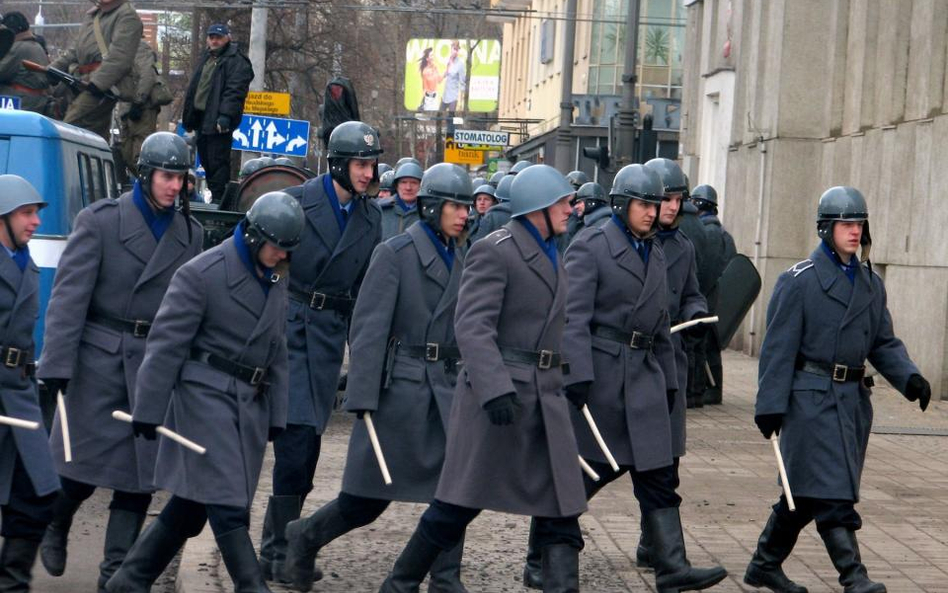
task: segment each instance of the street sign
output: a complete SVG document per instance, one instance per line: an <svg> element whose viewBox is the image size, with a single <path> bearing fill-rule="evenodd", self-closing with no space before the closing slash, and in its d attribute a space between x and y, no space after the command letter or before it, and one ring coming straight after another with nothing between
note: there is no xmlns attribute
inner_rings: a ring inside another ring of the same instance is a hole
<svg viewBox="0 0 948 593"><path fill-rule="evenodd" d="M253 92L248 93L245 102L244 111L252 114L286 116L290 114L290 94L277 92Z"/></svg>
<svg viewBox="0 0 948 593"><path fill-rule="evenodd" d="M240 126L233 133L232 148L235 150L282 154L290 156L306 157L311 124L307 121L244 114Z"/></svg>
<svg viewBox="0 0 948 593"><path fill-rule="evenodd" d="M0 95L0 109L16 110L20 110L20 98L15 96L10 96Z"/></svg>
<svg viewBox="0 0 948 593"><path fill-rule="evenodd" d="M463 165L481 165L484 161L484 152L476 150L468 150L457 147L452 137L446 137L444 158L445 162Z"/></svg>
<svg viewBox="0 0 948 593"><path fill-rule="evenodd" d="M460 147L471 150L501 150L506 149L509 143L509 133L499 131L459 130L454 130L454 141Z"/></svg>

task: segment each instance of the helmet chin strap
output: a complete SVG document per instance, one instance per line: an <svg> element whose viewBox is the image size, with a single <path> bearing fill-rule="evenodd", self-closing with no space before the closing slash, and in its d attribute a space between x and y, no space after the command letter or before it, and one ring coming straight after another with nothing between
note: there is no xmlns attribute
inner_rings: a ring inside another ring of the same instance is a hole
<svg viewBox="0 0 948 593"><path fill-rule="evenodd" d="M544 218L548 233L547 240L552 239L556 234L553 229L551 218L549 212L549 207L543 209Z"/></svg>
<svg viewBox="0 0 948 593"><path fill-rule="evenodd" d="M13 246L13 250L17 251L23 247L23 245L20 245L17 241L15 233L13 231L12 226L9 219L9 214L7 214L2 216L7 232L7 233Z"/></svg>

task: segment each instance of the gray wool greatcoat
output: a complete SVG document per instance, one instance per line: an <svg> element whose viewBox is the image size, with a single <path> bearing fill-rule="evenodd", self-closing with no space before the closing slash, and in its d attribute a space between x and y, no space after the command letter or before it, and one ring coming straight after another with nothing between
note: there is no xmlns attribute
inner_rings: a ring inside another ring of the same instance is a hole
<svg viewBox="0 0 948 593"><path fill-rule="evenodd" d="M290 288L308 293L315 292L356 298L373 250L381 239L380 211L375 201L360 197L355 198L345 231L341 233L323 184L325 174L286 191L300 198L306 219L299 248L293 255L290 266ZM314 426L320 435L324 431L333 408L348 330L348 317L330 309L316 310L291 295L287 310L287 343L289 351L290 398L287 423Z"/></svg>
<svg viewBox="0 0 948 593"><path fill-rule="evenodd" d="M535 365L503 361L501 346L534 351L545 350L560 351L565 314L567 284L566 272L559 260L556 271L529 231L517 221L513 221L473 245L466 256L457 306L455 326L456 338L465 364L458 381L448 426L446 455L435 498L459 506L543 517L573 517L586 511L586 498L576 444L568 410L571 406L562 394L562 370L558 367L542 370ZM483 407L487 401L515 391L522 407L515 424L504 426L493 425Z"/></svg>
<svg viewBox="0 0 948 593"><path fill-rule="evenodd" d="M38 316L39 270L33 261L29 260L23 273L5 251L0 250L0 337L0 348L14 347L32 353L34 325ZM0 425L0 505L9 504L15 460L18 454L37 495L43 496L59 490L60 485L44 429L32 430ZM0 414L43 424L35 380L25 375L24 367L8 367L0 361ZM35 360L31 355L29 362Z"/></svg>
<svg viewBox="0 0 948 593"><path fill-rule="evenodd" d="M860 481L872 422L871 391L859 382L833 382L831 378L794 369L797 358L828 364L841 364L851 367L863 366L867 360L902 394L910 376L919 372L902 343L894 334L882 280L864 265L858 266L854 286L820 246L811 254L811 258L798 263L778 278L767 312L767 329L760 356L756 414L785 414L780 435L780 444L793 496L858 501Z"/></svg>
<svg viewBox="0 0 948 593"><path fill-rule="evenodd" d="M405 211L395 203L394 196L388 199L378 200L378 204L381 209L382 215L381 219L382 231L381 239L384 241L396 236L404 232L413 224L419 220L418 210L416 206L411 207L409 210Z"/></svg>
<svg viewBox="0 0 948 593"><path fill-rule="evenodd" d="M511 208L509 202L499 202L490 208L479 219L476 231L472 233L469 242L472 243L485 237L495 231L499 229L511 220Z"/></svg>
<svg viewBox="0 0 948 593"><path fill-rule="evenodd" d="M202 503L249 508L258 484L270 427L285 427L287 410L287 355L285 339L286 279L270 286L268 295L240 259L232 237L183 266L172 281L147 342L145 358L138 375L136 404L133 413L135 420L164 425L207 448L203 456L161 436L155 470L155 485L180 497ZM265 391L191 357L192 348L212 353L237 363L266 370L264 380L270 385Z"/></svg>
<svg viewBox="0 0 948 593"><path fill-rule="evenodd" d="M662 238L661 241L666 260L666 276L667 280L668 310L672 326L699 317L707 316L708 306L705 298L699 290L694 246L688 238L676 230L672 235ZM675 407L671 415L672 429L673 457L682 457L686 451L686 400L688 365L682 333L677 331L671 338L674 348L678 388Z"/></svg>
<svg viewBox="0 0 948 593"><path fill-rule="evenodd" d="M569 275L568 322L564 331L563 349L570 366L566 384L592 382L587 405L617 463L643 471L667 466L672 463L671 425L666 392L678 388L674 353L669 333L669 319L667 311L666 257L658 241L653 241L647 267L626 236L624 230L611 222L601 226L586 229L575 238L566 253L566 268ZM606 459L582 414L571 405L573 424L581 454L585 458L605 463ZM654 336L652 350L638 349L591 334L597 325L627 332L637 331Z"/></svg>
<svg viewBox="0 0 948 593"><path fill-rule="evenodd" d="M462 256L458 251L450 272L429 237L418 221L406 232L379 245L374 252L353 317L350 335L350 363L345 406L348 411L370 410L394 483L385 486L363 420L356 420L350 439L342 487L343 492L364 497L412 502L430 502L434 495L444 458L445 434L457 379L456 365L448 368L444 361L428 361L396 352L389 371L386 364L387 346L392 338L407 346L422 346L429 343L455 347L454 316L462 267ZM389 387L381 386L387 371L391 374Z"/></svg>
<svg viewBox="0 0 948 593"><path fill-rule="evenodd" d="M130 411L135 403L136 376L145 352L145 339L87 320L88 315L103 315L114 318L152 321L175 271L202 250L203 232L200 225L178 213L158 243L128 192L116 200L101 200L79 212L58 266L47 312L43 349L38 368L38 377L70 379L65 399L73 461L65 463L62 435L58 409L49 441L60 475L81 482L128 492L151 492L156 448L153 443L134 438L130 425L111 418L113 410Z"/></svg>

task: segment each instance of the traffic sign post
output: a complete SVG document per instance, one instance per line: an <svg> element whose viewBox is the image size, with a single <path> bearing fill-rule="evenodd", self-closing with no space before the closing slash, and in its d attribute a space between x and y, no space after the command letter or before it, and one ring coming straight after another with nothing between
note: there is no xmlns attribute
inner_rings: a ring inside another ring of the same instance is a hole
<svg viewBox="0 0 948 593"><path fill-rule="evenodd" d="M286 116L290 114L290 93L255 91L248 92L245 102L244 109L245 113L276 116Z"/></svg>
<svg viewBox="0 0 948 593"><path fill-rule="evenodd" d="M244 114L240 125L233 133L232 149L236 150L280 154L290 156L303 157L307 155L308 142L310 131L310 122L302 120L296 120Z"/></svg>

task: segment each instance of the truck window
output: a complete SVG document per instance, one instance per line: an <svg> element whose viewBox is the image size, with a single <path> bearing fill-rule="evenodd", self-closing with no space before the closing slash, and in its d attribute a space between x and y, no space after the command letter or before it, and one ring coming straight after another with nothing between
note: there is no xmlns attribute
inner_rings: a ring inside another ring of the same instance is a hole
<svg viewBox="0 0 948 593"><path fill-rule="evenodd" d="M104 160L105 170L106 186L109 198L118 198L117 187L117 183L115 178L114 165L112 161Z"/></svg>
<svg viewBox="0 0 948 593"><path fill-rule="evenodd" d="M90 157L88 154L80 152L78 156L82 193L82 203L85 207L93 201L95 197Z"/></svg>
<svg viewBox="0 0 948 593"><path fill-rule="evenodd" d="M104 178L104 172L101 159L98 157L90 156L92 179L92 188L93 186L92 200L95 201L109 197Z"/></svg>

